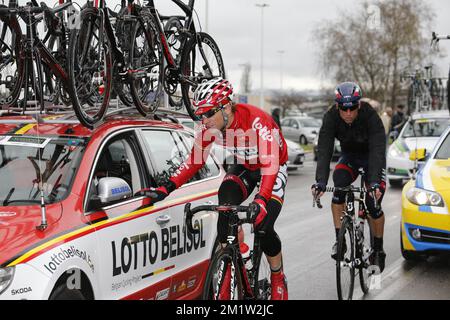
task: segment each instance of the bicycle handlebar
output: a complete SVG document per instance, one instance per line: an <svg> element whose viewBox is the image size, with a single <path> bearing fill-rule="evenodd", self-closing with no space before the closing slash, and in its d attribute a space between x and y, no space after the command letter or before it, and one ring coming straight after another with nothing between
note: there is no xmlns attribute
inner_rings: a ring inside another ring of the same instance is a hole
<svg viewBox="0 0 450 320"><path fill-rule="evenodd" d="M54 15L66 9L73 4L71 2L67 2L59 5L54 8L50 8L44 3L46 2L41 2L41 6L27 6L11 8L8 7L0 8L0 15L9 15L16 14L14 15L27 14L32 14L36 15L35 18L39 20L39 19L43 18L45 13L48 13Z"/></svg>
<svg viewBox="0 0 450 320"><path fill-rule="evenodd" d="M450 35L439 35L434 32L432 34L432 42L439 42L441 40L450 40Z"/></svg>
<svg viewBox="0 0 450 320"><path fill-rule="evenodd" d="M243 212L247 214L244 218L238 217L244 223L253 223L253 218L251 214L255 212L253 206L237 206L215 205L202 205L191 209L191 203L187 203L184 210L185 214L185 222L187 226L188 231L192 234L198 234L201 230L195 229L192 225L192 219L195 214L202 211L206 211L225 212L234 212L236 213Z"/></svg>
<svg viewBox="0 0 450 320"><path fill-rule="evenodd" d="M370 192L374 202L374 206L376 210L379 210L381 207L376 198L376 194L375 190L370 190L370 191L363 187L362 188L360 187L348 186L346 187L326 187L324 192L336 192L334 191L349 192L358 193L363 192L365 193ZM320 198L317 197L318 193L313 197L313 206L314 208L316 204L319 209L322 209L323 207L321 203Z"/></svg>

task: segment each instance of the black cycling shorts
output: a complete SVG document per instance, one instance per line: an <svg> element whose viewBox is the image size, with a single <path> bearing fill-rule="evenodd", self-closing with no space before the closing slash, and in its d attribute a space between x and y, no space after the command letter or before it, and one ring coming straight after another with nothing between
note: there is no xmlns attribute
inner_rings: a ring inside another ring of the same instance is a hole
<svg viewBox="0 0 450 320"><path fill-rule="evenodd" d="M334 187L346 187L352 184L359 176L359 169L362 168L366 174L368 171L368 157L363 157L360 155L343 154L337 164L333 173ZM380 182L382 197L377 201L380 207L377 211L374 204L373 198L370 193L367 193L365 201L368 210L371 217L375 219L382 217L383 213L381 207L381 203L384 196L386 184L384 180ZM332 202L335 204L343 204L345 201L345 192L334 191ZM364 176L366 188L370 188L367 179L367 175Z"/></svg>
<svg viewBox="0 0 450 320"><path fill-rule="evenodd" d="M261 180L261 175L260 170L250 171L243 166L243 165L231 165L219 189L219 204L224 205L239 205L247 199ZM277 234L274 229L274 225L277 218L281 211L284 200L287 177L287 165L282 165L279 170L275 185L272 191L272 197L268 201L266 207L267 212L265 234L261 239L261 247L264 253L270 257L277 256L281 251L281 242ZM228 217L225 215L219 215L217 228L218 232L218 241L226 244L228 227Z"/></svg>

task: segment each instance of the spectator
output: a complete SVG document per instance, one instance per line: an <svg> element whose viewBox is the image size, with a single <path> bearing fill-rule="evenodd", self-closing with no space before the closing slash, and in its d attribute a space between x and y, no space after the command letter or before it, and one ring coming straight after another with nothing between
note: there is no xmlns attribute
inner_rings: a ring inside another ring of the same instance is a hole
<svg viewBox="0 0 450 320"><path fill-rule="evenodd" d="M274 109L273 109L272 113L272 117L275 122L278 126L281 132L280 114L280 108L276 108Z"/></svg>
<svg viewBox="0 0 450 320"><path fill-rule="evenodd" d="M391 126L391 132L396 132L397 136L399 134L406 122L406 118L403 109L404 111L404 105L398 105L397 108L397 110L392 119Z"/></svg>
<svg viewBox="0 0 450 320"><path fill-rule="evenodd" d="M381 116L381 119L383 123L383 125L385 129L385 134L388 135L391 127L392 118L393 114L393 111L391 107L387 107Z"/></svg>

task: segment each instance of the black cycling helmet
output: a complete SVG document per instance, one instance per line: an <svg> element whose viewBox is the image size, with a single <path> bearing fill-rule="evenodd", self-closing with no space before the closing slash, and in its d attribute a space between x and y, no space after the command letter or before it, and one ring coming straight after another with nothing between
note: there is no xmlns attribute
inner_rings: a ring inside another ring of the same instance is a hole
<svg viewBox="0 0 450 320"><path fill-rule="evenodd" d="M338 85L335 90L336 99L335 100L338 106L338 107L346 109L347 108L353 108L360 103L359 102L362 97L362 92L360 87L356 83L350 82L345 82Z"/></svg>

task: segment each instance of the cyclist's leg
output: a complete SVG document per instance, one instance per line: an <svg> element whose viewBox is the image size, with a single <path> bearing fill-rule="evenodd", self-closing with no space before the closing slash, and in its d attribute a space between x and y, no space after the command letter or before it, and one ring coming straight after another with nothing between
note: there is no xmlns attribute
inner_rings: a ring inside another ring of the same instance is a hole
<svg viewBox="0 0 450 320"><path fill-rule="evenodd" d="M333 173L333 181L335 187L346 187L352 184L356 179L358 175L357 168L354 166L352 157L343 153L337 164ZM337 257L337 241L339 233L341 226L341 219L343 215L345 199L345 193L337 191L333 195L331 209L332 207L332 212L335 229L335 234L336 240L332 248L331 258L336 259Z"/></svg>
<svg viewBox="0 0 450 320"><path fill-rule="evenodd" d="M334 186L339 188L346 187L352 184L356 179L358 175L357 169L354 165L351 157L346 154L342 155L337 164L333 173L333 178ZM339 231L341 223L342 212L344 211L345 193L337 191L333 193L332 204L332 209L334 225L336 230L336 238Z"/></svg>
<svg viewBox="0 0 450 320"><path fill-rule="evenodd" d="M386 255L383 249L383 242L384 232L385 218L384 213L381 207L381 203L383 199L385 192L386 188L386 184L384 175L380 184L382 194L380 198L377 202L379 207L377 210L375 207L374 199L369 192L366 196L365 202L368 210L369 216L369 224L373 234L373 249L374 251L371 257L371 262L379 267L381 273L384 269L385 265L385 259ZM366 187L369 187L366 180Z"/></svg>
<svg viewBox="0 0 450 320"><path fill-rule="evenodd" d="M257 183L252 178L248 170L243 165L231 165L219 189L218 195L219 205L239 205L246 200L256 186ZM226 215L219 215L217 227L218 233L218 241L223 244L226 243L227 237L228 219Z"/></svg>
<svg viewBox="0 0 450 320"><path fill-rule="evenodd" d="M271 270L272 300L288 300L288 294L286 278L283 271L282 248L280 238L274 229L274 225L281 211L284 202L285 190L287 182L287 165L282 165L279 170L276 182L272 191L272 195L266 206L267 214L263 228L265 232L264 236L261 239L261 246L262 250L265 254L270 266Z"/></svg>

